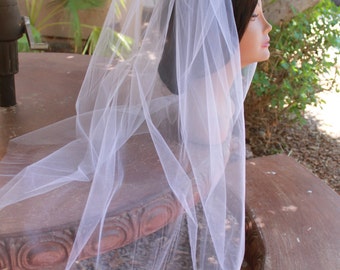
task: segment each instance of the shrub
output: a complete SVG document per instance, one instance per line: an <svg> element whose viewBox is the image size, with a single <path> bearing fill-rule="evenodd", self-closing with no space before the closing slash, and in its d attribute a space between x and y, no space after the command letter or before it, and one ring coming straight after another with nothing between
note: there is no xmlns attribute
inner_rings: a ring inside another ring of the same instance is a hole
<svg viewBox="0 0 340 270"><path fill-rule="evenodd" d="M316 105L321 101L316 97L318 92L334 88L335 80L335 74L324 78L321 84L320 79L323 74L333 72L338 58L329 56L331 48L339 55L340 19L340 9L330 0L321 0L316 6L302 13L296 14L294 18L287 22L283 22L279 25L274 25L271 34L271 56L269 60L259 64L250 90L245 103L246 119L249 126L256 122L264 136L269 141L272 133L281 121L288 122L304 121L303 115L307 105L312 104ZM339 69L334 72L339 75Z"/></svg>

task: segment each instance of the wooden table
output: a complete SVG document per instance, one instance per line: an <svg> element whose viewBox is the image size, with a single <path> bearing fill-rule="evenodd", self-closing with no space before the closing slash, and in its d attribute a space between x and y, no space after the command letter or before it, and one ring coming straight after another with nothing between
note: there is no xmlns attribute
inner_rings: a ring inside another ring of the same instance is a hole
<svg viewBox="0 0 340 270"><path fill-rule="evenodd" d="M265 249L265 264L264 269L281 270L321 270L340 269L340 196L322 181L293 159L283 155L277 155L260 158L256 158L247 162L247 191L246 202L250 210L253 221L251 225L256 226L262 237Z"/></svg>
<svg viewBox="0 0 340 270"><path fill-rule="evenodd" d="M321 270L340 269L340 197L316 177L292 159L284 155L266 157L247 160L247 228L246 257L250 269L297 270ZM87 193L90 185L82 183L73 183L49 193L6 208L0 212L0 269L63 269L75 237L75 233L86 198L82 195ZM9 139L76 114L74 106L90 57L78 55L58 53L19 53L20 70L16 77L17 106L13 108L0 108L0 158L5 154ZM104 229L103 249L107 251L123 247L138 238L151 234L173 220L181 210L178 204L167 185L160 165L149 138L145 136L136 136L130 143L130 147L125 156L130 159L131 168L127 177L126 185L110 210ZM70 205L66 203L52 210L56 218L47 224L40 216L45 201L52 196L60 196L61 192L74 198L79 203ZM88 258L96 254L96 241L92 238L83 253L81 258ZM144 155L149 161L150 167L145 171L145 164L140 163ZM30 217L33 221L28 229L24 221ZM137 155L128 153L139 149ZM5 184L0 178L0 185Z"/></svg>

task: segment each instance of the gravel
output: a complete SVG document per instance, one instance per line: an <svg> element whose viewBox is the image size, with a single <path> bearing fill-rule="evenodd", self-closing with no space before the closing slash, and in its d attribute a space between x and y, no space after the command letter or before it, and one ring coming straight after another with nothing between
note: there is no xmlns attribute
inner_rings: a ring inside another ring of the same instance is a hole
<svg viewBox="0 0 340 270"><path fill-rule="evenodd" d="M253 117L247 121L247 129L248 155L253 157L262 156L278 153L284 153L292 157L312 172L339 194L340 194L340 122L339 118L340 112L340 93L334 91L330 92L323 92L321 97L325 102L322 106L314 107L308 107L305 114L306 124L301 124L297 123L293 125L286 123L280 123L275 127L271 129L266 128L266 120Z"/></svg>

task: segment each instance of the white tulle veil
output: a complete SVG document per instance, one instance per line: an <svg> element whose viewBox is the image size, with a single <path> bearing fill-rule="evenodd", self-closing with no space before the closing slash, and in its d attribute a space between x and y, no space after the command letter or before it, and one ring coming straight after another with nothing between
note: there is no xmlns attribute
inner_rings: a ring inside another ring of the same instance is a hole
<svg viewBox="0 0 340 270"><path fill-rule="evenodd" d="M7 154L0 163L0 217L20 213L21 206L33 205L27 213L14 217L24 235L27 229L37 234L40 229L66 224L69 219L76 223L63 231L69 238L61 237L67 259L66 269L76 269L83 263L79 258L90 258L85 263L92 263L94 269L134 269L240 269L244 254L245 184L245 138L243 112L243 102L254 72L255 65L241 69L238 39L231 0L158 0L147 26L143 31L140 21L142 1L133 0L119 32L131 36L133 43L131 51L124 51L124 61L113 50L113 44L120 45L114 30L117 25L113 1L104 24L98 45L92 58L76 104L76 116L12 140ZM151 202L163 199L156 211L138 196L143 191ZM114 258L119 254L128 260L119 265L115 262L105 263L110 251ZM171 51L167 54L163 54L170 30L172 34ZM124 242L125 254L113 248L118 241ZM77 198L74 194L75 188L82 196ZM124 227L133 227L132 232L126 232ZM119 237L120 232L126 235L124 241Z"/></svg>

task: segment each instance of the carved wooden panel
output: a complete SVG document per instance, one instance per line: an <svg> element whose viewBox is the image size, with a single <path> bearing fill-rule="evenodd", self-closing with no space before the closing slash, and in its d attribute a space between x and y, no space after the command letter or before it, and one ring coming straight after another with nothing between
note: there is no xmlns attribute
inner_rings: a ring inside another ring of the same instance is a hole
<svg viewBox="0 0 340 270"><path fill-rule="evenodd" d="M179 213L180 207L172 193L168 193L145 204L126 212L113 216L108 216L105 221L103 228L102 236L100 240L98 230L96 230L81 254L79 259L89 258L97 255L99 246L101 254L125 246L139 238L149 235L175 220ZM54 270L63 269L70 253L75 238L76 224L73 224L63 227L51 229L51 231L38 233L34 232L29 235L4 235L0 236L0 270L19 269L37 270L38 269L52 269Z"/></svg>
<svg viewBox="0 0 340 270"><path fill-rule="evenodd" d="M63 269L63 263L67 260L72 244L74 237L72 230L66 229L64 230L47 232L47 233L27 235L1 237L0 246L0 270L17 269Z"/></svg>

